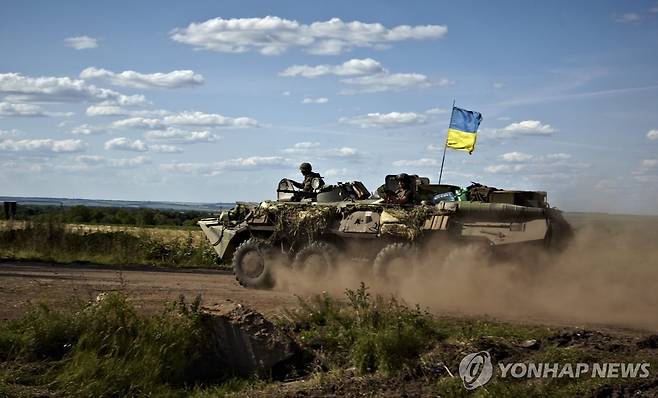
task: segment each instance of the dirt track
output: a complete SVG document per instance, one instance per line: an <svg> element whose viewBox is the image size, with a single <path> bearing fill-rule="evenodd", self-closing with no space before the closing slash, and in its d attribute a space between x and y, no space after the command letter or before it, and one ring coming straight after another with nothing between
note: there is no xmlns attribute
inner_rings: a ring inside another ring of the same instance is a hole
<svg viewBox="0 0 658 398"><path fill-rule="evenodd" d="M205 304L220 303L228 299L248 305L268 315L278 312L283 307L293 306L298 301L293 294L283 292L250 290L240 287L230 273L220 271L202 270L160 270L144 268L130 269L91 267L87 265L75 266L58 266L46 264L30 264L0 263L0 320L13 319L23 314L31 303L48 303L58 307L68 305L78 300L91 301L99 292L119 290L126 292L130 297L136 300L137 305L147 311L157 311L163 308L164 303L175 299L182 294L190 300L200 294Z"/></svg>

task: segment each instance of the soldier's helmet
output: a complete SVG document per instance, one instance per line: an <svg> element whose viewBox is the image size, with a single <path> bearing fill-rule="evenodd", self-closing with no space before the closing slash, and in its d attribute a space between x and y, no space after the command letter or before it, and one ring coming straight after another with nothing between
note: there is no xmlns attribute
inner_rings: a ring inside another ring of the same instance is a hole
<svg viewBox="0 0 658 398"><path fill-rule="evenodd" d="M310 163L304 162L305 163L301 163L299 167L300 171L304 172L308 172L312 171L312 167Z"/></svg>
<svg viewBox="0 0 658 398"><path fill-rule="evenodd" d="M399 173L396 178L398 181L402 181L408 183L409 183L410 180L410 176L408 174L404 173Z"/></svg>

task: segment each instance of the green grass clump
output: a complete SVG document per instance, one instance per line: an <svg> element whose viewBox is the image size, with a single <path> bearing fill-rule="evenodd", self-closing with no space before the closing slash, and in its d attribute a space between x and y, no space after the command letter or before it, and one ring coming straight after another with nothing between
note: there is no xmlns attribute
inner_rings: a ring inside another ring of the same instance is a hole
<svg viewBox="0 0 658 398"><path fill-rule="evenodd" d="M380 296L372 297L362 282L360 289L346 291L347 302L338 301L326 295L317 296L309 301L300 300L301 309L288 313L293 328L297 329L303 344L325 355L329 365L338 368L349 366L355 367L362 373L371 373L381 371L390 375L413 371L418 366L420 355L431 348L435 342L443 337L436 329L433 319L417 307L411 308L393 298L386 300Z"/></svg>
<svg viewBox="0 0 658 398"><path fill-rule="evenodd" d="M104 231L82 232L67 230L66 225L52 220L44 223L29 223L22 229L0 230L0 258L47 261L63 263L86 262L101 264L123 264L150 265L170 267L216 267L219 260L212 247L205 242L196 243L189 232L186 239L164 240L146 233L136 234L123 231Z"/></svg>
<svg viewBox="0 0 658 398"><path fill-rule="evenodd" d="M202 320L199 310L199 299L189 304L182 299L170 305L160 314L152 316L139 315L123 294L114 292L104 296L97 302L86 306L75 312L63 313L52 311L44 306L36 307L22 319L9 322L0 327L0 353L3 363L39 361L48 364L48 380L39 381L58 391L70 396L89 396L108 397L112 396L181 395L183 391L205 382L216 382L228 377L231 373L211 362L216 356L210 335ZM16 370L3 373L3 389L8 390L8 385L17 384L15 374L25 374Z"/></svg>

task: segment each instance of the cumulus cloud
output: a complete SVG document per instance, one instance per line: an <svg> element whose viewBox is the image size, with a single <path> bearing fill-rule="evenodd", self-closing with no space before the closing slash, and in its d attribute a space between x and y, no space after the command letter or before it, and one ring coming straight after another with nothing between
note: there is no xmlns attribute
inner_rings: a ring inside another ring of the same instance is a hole
<svg viewBox="0 0 658 398"><path fill-rule="evenodd" d="M502 82L494 82L492 85L492 87L496 89L500 89L504 87L504 83Z"/></svg>
<svg viewBox="0 0 658 398"><path fill-rule="evenodd" d="M123 116L128 114L128 111L117 105L112 103L100 103L102 104L92 105L86 108L86 114L89 116Z"/></svg>
<svg viewBox="0 0 658 398"><path fill-rule="evenodd" d="M98 40L94 38L87 36L76 36L74 37L70 37L65 39L64 41L66 45L77 50L92 49L98 47Z"/></svg>
<svg viewBox="0 0 658 398"><path fill-rule="evenodd" d="M408 160L399 160L392 162L393 166L400 167L440 167L440 163L437 159L431 158L420 158L422 159Z"/></svg>
<svg viewBox="0 0 658 398"><path fill-rule="evenodd" d="M106 150L115 150L139 152L149 152L173 154L183 152L182 148L173 145L163 144L158 144L148 145L140 140L131 140L125 137L118 137L105 142L104 146Z"/></svg>
<svg viewBox="0 0 658 398"><path fill-rule="evenodd" d="M339 91L341 95L350 95L362 93L373 93L391 91L400 91L417 88L426 88L434 86L446 86L454 83L448 79L432 80L423 74L415 73L396 73L392 74L386 73L379 73L381 74L370 75L346 79L342 79L341 82L351 87Z"/></svg>
<svg viewBox="0 0 658 398"><path fill-rule="evenodd" d="M370 58L364 59L352 59L338 65L330 65L326 64L313 66L305 65L296 65L289 67L279 74L282 76L289 77L297 77L314 78L327 75L346 76L353 76L377 74L385 72L385 70L379 62Z"/></svg>
<svg viewBox="0 0 658 398"><path fill-rule="evenodd" d="M540 176L544 177L552 175L560 177L565 177L589 167L587 163L573 161L571 154L561 153L553 153L539 156L518 152L510 152L501 155L499 158L507 164L497 164L489 165L484 168L485 172L493 174L509 174L522 173L525 175Z"/></svg>
<svg viewBox="0 0 658 398"><path fill-rule="evenodd" d="M626 14L619 15L614 18L615 22L620 23L634 23L640 21L641 18L639 14L635 13L624 13Z"/></svg>
<svg viewBox="0 0 658 398"><path fill-rule="evenodd" d="M160 170L171 173L204 175L202 176L214 176L220 174L225 171L257 171L265 169L280 168L286 168L291 166L291 162L284 158L276 156L253 156L251 157L244 157L232 159L211 163L185 163L181 162L165 163L160 165Z"/></svg>
<svg viewBox="0 0 658 398"><path fill-rule="evenodd" d="M0 115L3 116L35 117L42 116L46 116L46 114L41 107L33 104L17 103L4 102L0 102Z"/></svg>
<svg viewBox="0 0 658 398"><path fill-rule="evenodd" d="M267 16L263 18L238 18L230 19L216 18L197 23L192 23L185 28L176 28L169 35L175 41L193 46L196 49L235 53L257 51L265 55L275 55L280 54L294 47L301 48L310 53L328 55L334 55L358 47L373 47L382 48L394 42L413 40L438 39L447 34L447 27L439 25L412 26L404 25L388 28L379 23L345 22L338 18L306 24L273 16Z"/></svg>
<svg viewBox="0 0 658 398"><path fill-rule="evenodd" d="M645 159L641 161L641 166L644 168L653 168L658 166L658 159Z"/></svg>
<svg viewBox="0 0 658 398"><path fill-rule="evenodd" d="M201 112L184 111L179 113L166 115L162 118L132 117L115 121L111 124L115 128L135 128L155 130L166 129L167 127L186 126L197 126L217 128L241 128L260 127L259 123L254 119L247 117L240 117L234 118L216 114L209 114Z"/></svg>
<svg viewBox="0 0 658 398"><path fill-rule="evenodd" d="M111 84L124 87L138 88L142 89L147 88L178 88L199 85L204 82L203 76L191 70L175 70L171 72L145 74L130 70L117 73L104 69L90 67L85 69L81 72L79 77L86 80L93 79L101 79L109 81Z"/></svg>
<svg viewBox="0 0 658 398"><path fill-rule="evenodd" d="M212 142L221 139L221 136L212 133L208 131L189 131L173 128L168 128L165 130L160 130L150 131L145 134L145 139L152 140L161 141L178 144L189 144L203 142Z"/></svg>
<svg viewBox="0 0 658 398"><path fill-rule="evenodd" d="M165 127L164 123L161 120L153 118L135 117L131 117L125 119L117 120L112 123L112 127L117 128L128 128L151 129L160 129Z"/></svg>
<svg viewBox="0 0 658 398"><path fill-rule="evenodd" d="M532 159L533 155L523 153L519 152L510 152L502 155L500 157L503 161L510 162L524 162Z"/></svg>
<svg viewBox="0 0 658 398"><path fill-rule="evenodd" d="M77 135L86 135L101 134L105 132L105 130L103 127L86 124L82 124L71 129L71 133Z"/></svg>
<svg viewBox="0 0 658 398"><path fill-rule="evenodd" d="M7 95L10 99L18 101L57 102L95 102L112 101L117 104L126 106L133 105L142 105L146 103L144 95L124 95L112 90L101 88L88 84L83 80L73 79L66 77L32 77L24 76L18 73L0 73L0 94Z"/></svg>
<svg viewBox="0 0 658 398"><path fill-rule="evenodd" d="M75 159L78 164L69 166L69 168L78 170L98 167L127 168L134 168L151 162L146 156L141 155L131 158L107 158L102 156L84 155L81 156L77 156Z"/></svg>
<svg viewBox="0 0 658 398"><path fill-rule="evenodd" d="M350 147L328 148L322 147L320 143L316 142L299 142L289 148L283 149L283 152L287 154L291 154L306 158L323 158L346 159L356 160L361 158L363 155L359 150Z"/></svg>
<svg viewBox="0 0 658 398"><path fill-rule="evenodd" d="M36 152L59 153L71 153L83 151L87 145L80 140L74 139L59 140L49 139L28 139L18 140L6 139L0 142L0 151L11 152Z"/></svg>
<svg viewBox="0 0 658 398"><path fill-rule="evenodd" d="M329 102L329 99L325 97L321 97L317 98L304 98L301 102L304 104L324 104Z"/></svg>
<svg viewBox="0 0 658 398"><path fill-rule="evenodd" d="M148 150L146 144L140 140L131 140L125 137L117 137L105 142L104 147L107 150L118 150L129 151L144 152Z"/></svg>
<svg viewBox="0 0 658 398"><path fill-rule="evenodd" d="M658 140L658 129L655 129L648 131L646 135L647 139L651 140L652 141Z"/></svg>
<svg viewBox="0 0 658 398"><path fill-rule="evenodd" d="M409 112L400 112L380 113L369 113L365 115L361 115L352 117L343 117L339 119L339 122L353 125L362 128L397 128L423 124L427 122L427 116L421 113Z"/></svg>
<svg viewBox="0 0 658 398"><path fill-rule="evenodd" d="M547 136L551 135L558 130L553 127L549 124L545 124L537 120L527 120L523 121L512 123L503 128L490 130L484 132L484 135L494 138L506 138L524 136Z"/></svg>

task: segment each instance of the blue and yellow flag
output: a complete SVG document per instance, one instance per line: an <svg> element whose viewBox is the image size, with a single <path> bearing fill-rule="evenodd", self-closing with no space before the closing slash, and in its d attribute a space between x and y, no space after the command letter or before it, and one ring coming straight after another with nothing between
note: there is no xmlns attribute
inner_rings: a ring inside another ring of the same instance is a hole
<svg viewBox="0 0 658 398"><path fill-rule="evenodd" d="M477 131L482 119L482 115L478 112L470 111L456 107L453 107L451 119L447 137L447 147L455 149L468 151L470 155L474 151L475 147Z"/></svg>

